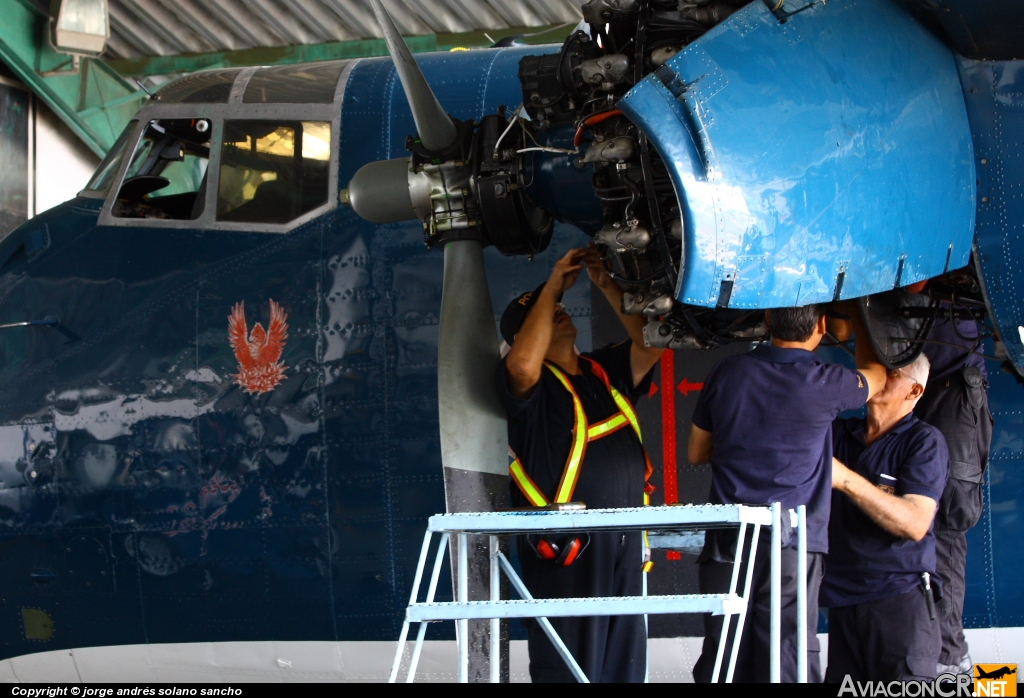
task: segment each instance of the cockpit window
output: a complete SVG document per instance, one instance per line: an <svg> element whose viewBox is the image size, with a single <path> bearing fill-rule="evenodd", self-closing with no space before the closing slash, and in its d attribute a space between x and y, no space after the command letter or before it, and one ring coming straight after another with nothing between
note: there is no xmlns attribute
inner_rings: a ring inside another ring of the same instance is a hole
<svg viewBox="0 0 1024 698"><path fill-rule="evenodd" d="M125 128L115 143L101 162L84 190L106 193L110 188L112 181L118 170L122 160L127 141L134 131L137 124L137 120L132 120Z"/></svg>
<svg viewBox="0 0 1024 698"><path fill-rule="evenodd" d="M204 208L211 122L204 118L188 119L163 119L150 121L133 154L112 211L114 217L192 220L199 218Z"/></svg>
<svg viewBox="0 0 1024 698"><path fill-rule="evenodd" d="M231 120L225 122L217 207L217 220L239 222L286 223L326 203L328 198L331 145L331 126L330 122Z"/></svg>
<svg viewBox="0 0 1024 698"><path fill-rule="evenodd" d="M247 104L274 103L307 104L329 104L333 102L339 79L348 61L327 61L323 62L268 67L260 69L251 77L246 85L243 102Z"/></svg>

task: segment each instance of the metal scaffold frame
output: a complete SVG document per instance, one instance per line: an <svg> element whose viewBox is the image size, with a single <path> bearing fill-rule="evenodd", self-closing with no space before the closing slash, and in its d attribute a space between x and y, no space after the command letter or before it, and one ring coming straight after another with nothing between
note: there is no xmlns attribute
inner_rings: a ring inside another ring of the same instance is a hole
<svg viewBox="0 0 1024 698"><path fill-rule="evenodd" d="M493 684L500 680L499 623L502 618L535 618L578 681L590 682L551 624L549 617L709 613L725 616L711 681L719 681L732 618L737 615L737 625L725 676L727 683L733 679L752 583L755 556L762 526L771 526L771 641L770 674L772 682L780 682L782 506L776 502L769 507L741 505L678 505L616 509L528 510L434 515L429 519L395 656L389 682L398 680L411 623L420 623L405 681L414 682L428 623L449 620L456 621L460 682L468 682L468 620L491 619L490 679ZM730 527L740 528L728 593L618 597L535 599L500 549L498 535L595 531L656 531L676 533ZM806 508L788 512L798 533L797 608L798 681L807 682L807 615ZM468 536L488 535L490 543L490 600L481 601L468 600ZM447 603L434 600L450 534L458 537L458 553L454 562L458 599ZM417 601L433 535L441 535L424 602ZM748 525L753 527L742 595L737 594ZM503 571L520 599L500 599L500 576Z"/></svg>

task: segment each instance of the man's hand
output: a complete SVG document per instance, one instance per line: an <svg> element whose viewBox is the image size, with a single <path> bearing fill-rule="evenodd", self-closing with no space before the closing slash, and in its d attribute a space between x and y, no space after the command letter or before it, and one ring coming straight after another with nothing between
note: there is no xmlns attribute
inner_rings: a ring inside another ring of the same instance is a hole
<svg viewBox="0 0 1024 698"><path fill-rule="evenodd" d="M618 297L621 301L622 292L605 267L604 262L598 250L594 244L590 243L586 249L583 257L583 261L586 266L589 278L593 284L603 291L617 292Z"/></svg>
<svg viewBox="0 0 1024 698"><path fill-rule="evenodd" d="M506 369L509 388L514 396L524 399L530 396L540 380L545 357L549 350L553 335L556 304L560 295L575 283L583 268L581 262L585 253L584 248L575 248L570 250L556 263L550 276L524 321L506 358Z"/></svg>
<svg viewBox="0 0 1024 698"><path fill-rule="evenodd" d="M664 350L660 348L646 347L644 341L643 330L648 320L642 315L625 315L622 310L623 291L605 268L603 259L595 245L591 243L587 248L583 259L592 283L601 290L612 307L632 340L630 355L634 386L639 385L661 357Z"/></svg>
<svg viewBox="0 0 1024 698"><path fill-rule="evenodd" d="M575 284L583 268L582 262L587 252L586 248L573 248L568 251L555 265L543 291L550 294L556 299Z"/></svg>
<svg viewBox="0 0 1024 698"><path fill-rule="evenodd" d="M845 494L880 527L894 535L916 541L922 540L927 534L932 524L937 508L937 501L924 495L908 494L898 496L885 492L835 458L833 458L833 489Z"/></svg>

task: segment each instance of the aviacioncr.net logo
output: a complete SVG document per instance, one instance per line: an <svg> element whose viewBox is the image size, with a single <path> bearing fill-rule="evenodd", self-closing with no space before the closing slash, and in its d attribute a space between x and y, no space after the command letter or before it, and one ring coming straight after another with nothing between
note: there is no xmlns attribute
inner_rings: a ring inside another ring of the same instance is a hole
<svg viewBox="0 0 1024 698"><path fill-rule="evenodd" d="M974 696L993 696L1006 697L1017 696L1017 664L975 664L973 673L975 685Z"/></svg>
<svg viewBox="0 0 1024 698"><path fill-rule="evenodd" d="M976 695L972 691L972 677L965 675L943 674L933 681L910 680L876 681L854 681L850 675L845 676L837 695L858 698L878 698L882 697L901 698L965 698Z"/></svg>

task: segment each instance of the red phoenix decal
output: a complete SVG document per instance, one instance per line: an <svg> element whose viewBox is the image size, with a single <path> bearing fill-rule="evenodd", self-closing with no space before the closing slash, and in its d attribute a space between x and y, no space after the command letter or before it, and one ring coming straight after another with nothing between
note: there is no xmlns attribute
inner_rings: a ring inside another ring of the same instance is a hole
<svg viewBox="0 0 1024 698"><path fill-rule="evenodd" d="M249 333L247 326L243 301L235 305L229 318L229 340L238 361L239 373L233 375L237 384L249 393L258 394L274 390L283 379L287 366L280 361L288 331L287 315L280 305L270 299L270 316L269 329L265 330L258 321Z"/></svg>

